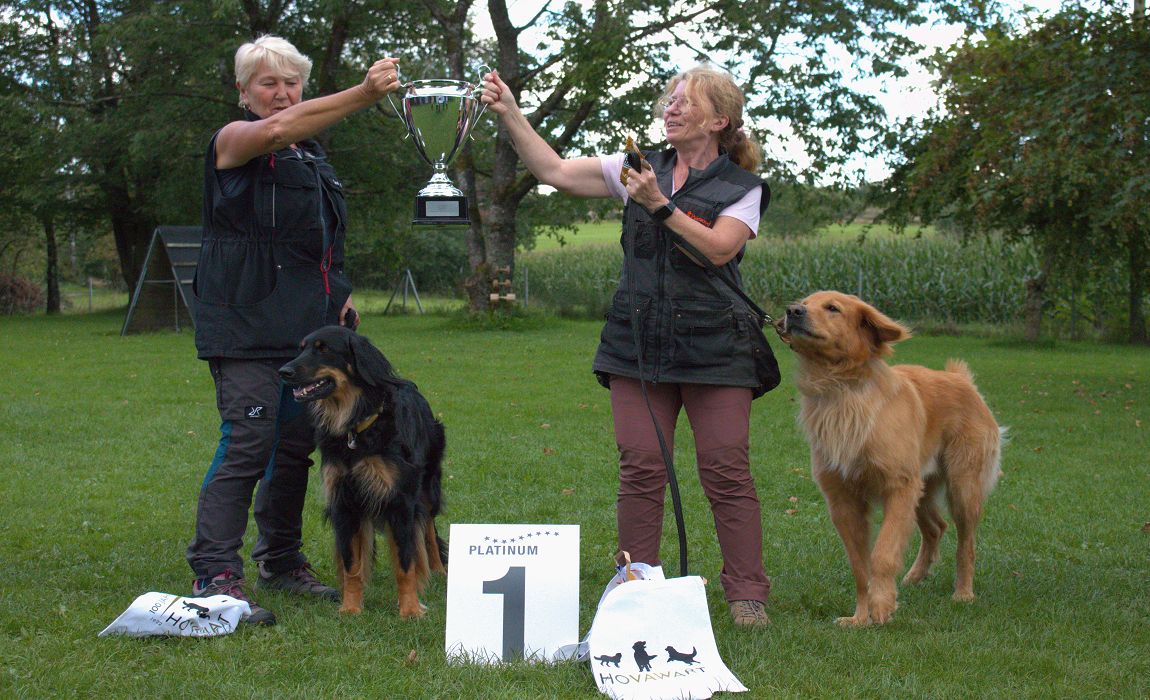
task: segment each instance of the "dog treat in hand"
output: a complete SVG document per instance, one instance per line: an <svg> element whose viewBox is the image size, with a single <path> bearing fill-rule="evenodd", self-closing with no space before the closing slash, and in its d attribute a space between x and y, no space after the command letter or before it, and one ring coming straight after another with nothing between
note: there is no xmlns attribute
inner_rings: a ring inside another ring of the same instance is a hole
<svg viewBox="0 0 1150 700"><path fill-rule="evenodd" d="M629 170L639 170L643 168L652 169L650 165L636 146L632 137L628 135L624 150L625 157L619 179L621 184L626 185L629 177Z"/></svg>

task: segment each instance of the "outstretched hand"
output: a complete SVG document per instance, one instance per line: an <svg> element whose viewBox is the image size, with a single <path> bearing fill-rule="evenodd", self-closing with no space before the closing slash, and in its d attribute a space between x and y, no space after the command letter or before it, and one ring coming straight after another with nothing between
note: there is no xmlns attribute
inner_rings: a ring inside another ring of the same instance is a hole
<svg viewBox="0 0 1150 700"><path fill-rule="evenodd" d="M367 94L371 96L373 100L380 100L389 93L397 90L401 86L398 75L398 67L399 59L390 57L376 61L369 69L361 86Z"/></svg>
<svg viewBox="0 0 1150 700"><path fill-rule="evenodd" d="M517 107L514 97L509 87L500 78L496 69L482 77L482 91L480 97L481 101L493 112L500 116Z"/></svg>

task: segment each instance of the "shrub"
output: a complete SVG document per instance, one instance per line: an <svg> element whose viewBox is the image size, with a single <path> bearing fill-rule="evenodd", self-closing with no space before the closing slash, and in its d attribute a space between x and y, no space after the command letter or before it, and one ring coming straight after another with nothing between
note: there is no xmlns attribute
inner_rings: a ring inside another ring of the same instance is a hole
<svg viewBox="0 0 1150 700"><path fill-rule="evenodd" d="M7 315L35 313L45 307L45 297L43 289L38 285L24 277L0 273L0 314Z"/></svg>

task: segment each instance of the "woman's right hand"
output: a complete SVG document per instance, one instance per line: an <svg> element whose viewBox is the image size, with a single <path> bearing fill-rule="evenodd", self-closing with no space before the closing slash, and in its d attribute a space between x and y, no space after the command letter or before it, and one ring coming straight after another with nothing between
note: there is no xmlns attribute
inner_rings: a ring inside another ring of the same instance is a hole
<svg viewBox="0 0 1150 700"><path fill-rule="evenodd" d="M376 61L370 68L361 86L366 93L372 97L373 101L378 101L391 92L398 90L401 86L398 76L398 67L399 59L390 57Z"/></svg>
<svg viewBox="0 0 1150 700"><path fill-rule="evenodd" d="M483 76L482 92L480 98L483 103L487 105L489 110L501 116L518 107L509 88L500 78L496 69L489 73Z"/></svg>

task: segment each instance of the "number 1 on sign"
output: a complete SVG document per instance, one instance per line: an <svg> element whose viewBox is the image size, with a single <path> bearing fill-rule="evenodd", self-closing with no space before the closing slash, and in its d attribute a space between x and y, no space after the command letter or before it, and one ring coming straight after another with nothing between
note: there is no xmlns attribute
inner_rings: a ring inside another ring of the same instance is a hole
<svg viewBox="0 0 1150 700"><path fill-rule="evenodd" d="M505 575L498 579L483 582L483 594L504 595L503 608L502 659L505 663L522 657L525 644L525 574L526 568L522 566L509 567Z"/></svg>

